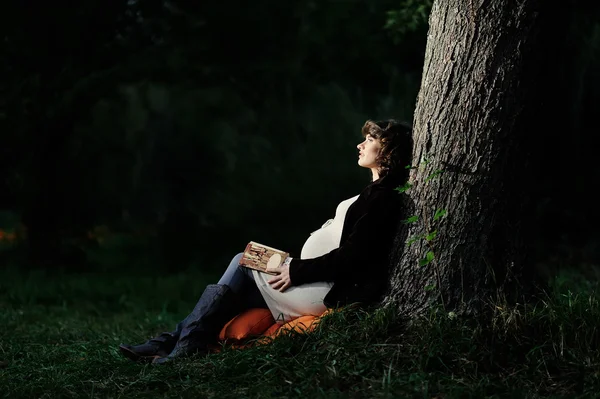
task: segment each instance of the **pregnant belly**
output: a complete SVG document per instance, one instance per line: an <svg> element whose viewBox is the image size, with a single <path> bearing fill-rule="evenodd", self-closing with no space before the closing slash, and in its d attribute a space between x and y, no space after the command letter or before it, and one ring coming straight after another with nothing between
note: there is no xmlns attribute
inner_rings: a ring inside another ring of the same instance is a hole
<svg viewBox="0 0 600 399"><path fill-rule="evenodd" d="M341 236L341 229L334 222L330 225L316 231L310 236L304 244L301 253L301 259L311 259L328 253L332 250L338 248Z"/></svg>

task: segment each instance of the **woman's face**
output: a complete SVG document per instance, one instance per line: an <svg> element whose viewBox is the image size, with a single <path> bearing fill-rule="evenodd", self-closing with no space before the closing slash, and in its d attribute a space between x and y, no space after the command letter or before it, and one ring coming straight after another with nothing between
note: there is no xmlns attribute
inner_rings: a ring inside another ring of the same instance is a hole
<svg viewBox="0 0 600 399"><path fill-rule="evenodd" d="M376 160L381 148L381 144L380 140L374 138L370 135L366 135L365 140L356 146L359 150L359 155L358 164L363 167L373 169L377 169L379 166Z"/></svg>

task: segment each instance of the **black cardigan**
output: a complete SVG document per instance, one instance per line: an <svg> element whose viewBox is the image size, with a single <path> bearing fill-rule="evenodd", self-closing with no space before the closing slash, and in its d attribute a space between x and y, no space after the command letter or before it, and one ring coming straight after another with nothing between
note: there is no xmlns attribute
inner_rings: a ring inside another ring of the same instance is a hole
<svg viewBox="0 0 600 399"><path fill-rule="evenodd" d="M345 216L339 248L335 249L324 255L311 259L293 258L290 264L290 279L293 286L322 281L333 282L333 286L324 299L324 304L329 308L357 302L368 304L379 301L387 286L389 256L401 213L401 198L398 192L394 190L400 183L397 177L389 175L369 184L361 193L354 203L349 207Z"/></svg>

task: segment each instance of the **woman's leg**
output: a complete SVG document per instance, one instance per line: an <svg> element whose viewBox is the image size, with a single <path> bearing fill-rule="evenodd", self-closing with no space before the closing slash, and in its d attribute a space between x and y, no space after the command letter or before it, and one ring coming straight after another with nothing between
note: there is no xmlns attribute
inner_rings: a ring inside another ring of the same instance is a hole
<svg viewBox="0 0 600 399"><path fill-rule="evenodd" d="M232 317L247 309L258 307L266 308L267 306L254 280L250 269L237 266L242 255L241 252L233 258L223 275L217 284L209 285L201 296L193 310L188 316L178 323L174 331L163 333L145 343L135 346L120 344L120 350L125 356L133 360L140 360L151 359L157 356L164 357L171 353L175 347L185 327L191 325L192 329L204 315L205 320L210 312L208 319L213 319L212 324L222 324L214 314L215 310L219 311L221 318L225 318L223 325ZM189 331L185 332L189 336Z"/></svg>
<svg viewBox="0 0 600 399"><path fill-rule="evenodd" d="M204 353L209 352L209 347L217 342L219 332L229 320L243 311L253 307L267 307L249 269L238 266L241 253L233 258L224 274L217 284L208 285L190 314L185 320L176 345L168 356L155 359L152 363L164 363L176 358L199 352Z"/></svg>
<svg viewBox="0 0 600 399"><path fill-rule="evenodd" d="M246 309L253 308L267 308L267 305L259 289L258 288L251 270L245 267L238 266L243 253L238 253L231 261L228 267L218 282L219 285L227 285L237 296L238 294L244 303ZM245 310L244 308L239 311Z"/></svg>

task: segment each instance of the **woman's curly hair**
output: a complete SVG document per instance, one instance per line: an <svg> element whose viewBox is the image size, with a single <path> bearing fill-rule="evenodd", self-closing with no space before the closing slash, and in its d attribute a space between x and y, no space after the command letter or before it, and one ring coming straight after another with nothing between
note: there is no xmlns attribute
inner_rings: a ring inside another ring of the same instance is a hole
<svg viewBox="0 0 600 399"><path fill-rule="evenodd" d="M407 178L409 170L405 167L411 165L413 148L412 127L409 123L399 121L392 119L377 121L367 120L362 129L362 134L365 138L368 135L379 140L381 144L381 149L376 159L379 166L379 176L384 177L391 171L400 173Z"/></svg>

